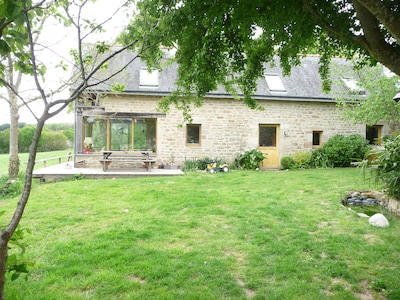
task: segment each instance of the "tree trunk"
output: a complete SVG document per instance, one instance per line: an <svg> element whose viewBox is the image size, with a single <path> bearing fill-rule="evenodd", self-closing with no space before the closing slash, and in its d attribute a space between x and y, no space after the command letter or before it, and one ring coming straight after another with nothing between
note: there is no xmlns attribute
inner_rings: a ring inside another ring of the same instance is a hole
<svg viewBox="0 0 400 300"><path fill-rule="evenodd" d="M6 266L8 255L8 242L9 238L6 234L2 234L1 236L0 243L0 300L4 300L4 292L5 282Z"/></svg>
<svg viewBox="0 0 400 300"><path fill-rule="evenodd" d="M13 57L9 54L7 57L7 66L5 75L9 86L7 86L8 100L9 105L10 109L10 129L9 152L9 158L8 173L10 182L18 178L20 164L19 160L18 151L18 130L19 112L17 92L19 90L22 78L22 72L19 71L15 77L14 70L14 62Z"/></svg>
<svg viewBox="0 0 400 300"><path fill-rule="evenodd" d="M0 235L0 300L4 300L4 292L5 286L7 265L8 251L8 243L10 239L14 233L21 220L25 208L27 204L32 186L32 175L36 157L38 142L43 129L44 124L48 117L45 114L38 122L29 151L28 163L27 164L25 178L24 189L22 194L18 202L12 218L9 223L5 229L1 228Z"/></svg>
<svg viewBox="0 0 400 300"><path fill-rule="evenodd" d="M9 150L9 161L8 170L9 180L16 180L18 177L20 164L18 152L18 126L19 116L17 103L15 95L14 98L10 103L10 127Z"/></svg>

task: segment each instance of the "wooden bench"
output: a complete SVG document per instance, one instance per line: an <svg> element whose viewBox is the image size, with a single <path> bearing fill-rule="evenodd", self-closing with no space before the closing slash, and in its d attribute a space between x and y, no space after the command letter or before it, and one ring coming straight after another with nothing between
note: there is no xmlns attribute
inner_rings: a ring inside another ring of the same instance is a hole
<svg viewBox="0 0 400 300"><path fill-rule="evenodd" d="M156 162L156 158L154 153L150 152L134 153L121 153L118 151L103 151L103 157L99 160L102 165L104 173L107 171L109 166L113 161L116 162L139 163L144 163L147 171L151 171L152 167L152 164Z"/></svg>

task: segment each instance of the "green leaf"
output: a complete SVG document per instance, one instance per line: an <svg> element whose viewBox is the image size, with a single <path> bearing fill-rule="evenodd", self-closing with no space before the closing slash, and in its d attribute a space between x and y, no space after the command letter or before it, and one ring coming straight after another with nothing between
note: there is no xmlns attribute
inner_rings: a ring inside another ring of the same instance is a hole
<svg viewBox="0 0 400 300"><path fill-rule="evenodd" d="M11 281L14 281L18 279L20 275L20 273L18 272L14 272L11 277Z"/></svg>
<svg viewBox="0 0 400 300"><path fill-rule="evenodd" d="M9 54L11 51L11 49L9 45L5 40L1 39L0 40L0 54L1 56L5 56Z"/></svg>
<svg viewBox="0 0 400 300"><path fill-rule="evenodd" d="M113 92L123 92L125 89L125 85L117 83L113 84L112 83L111 90Z"/></svg>

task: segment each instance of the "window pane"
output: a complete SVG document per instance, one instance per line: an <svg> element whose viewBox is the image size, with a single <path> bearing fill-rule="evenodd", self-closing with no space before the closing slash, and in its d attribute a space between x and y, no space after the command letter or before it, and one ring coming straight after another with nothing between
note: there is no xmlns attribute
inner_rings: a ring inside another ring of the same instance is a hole
<svg viewBox="0 0 400 300"><path fill-rule="evenodd" d="M321 145L321 140L322 132L318 131L313 131L313 137L312 144L313 146L317 146Z"/></svg>
<svg viewBox="0 0 400 300"><path fill-rule="evenodd" d="M114 118L110 119L111 125L110 131L111 149L109 150L122 150L127 151L131 150L132 124L132 120L128 118Z"/></svg>
<svg viewBox="0 0 400 300"><path fill-rule="evenodd" d="M156 119L135 119L134 124L134 151L151 151L156 152Z"/></svg>
<svg viewBox="0 0 400 300"><path fill-rule="evenodd" d="M274 126L260 126L259 129L259 146L266 147L275 147L276 145L276 127Z"/></svg>
<svg viewBox="0 0 400 300"><path fill-rule="evenodd" d="M94 120L95 119L86 117L83 121L84 127L83 143L82 148L83 146L82 152L87 153L92 152L93 150L93 142L94 144L93 137L93 124Z"/></svg>
<svg viewBox="0 0 400 300"><path fill-rule="evenodd" d="M200 125L190 124L192 125L187 125L187 144L200 144Z"/></svg>
<svg viewBox="0 0 400 300"><path fill-rule="evenodd" d="M104 119L95 119L93 123L93 140L94 142L93 147L93 151L97 152L101 151L106 150L107 130L107 121Z"/></svg>

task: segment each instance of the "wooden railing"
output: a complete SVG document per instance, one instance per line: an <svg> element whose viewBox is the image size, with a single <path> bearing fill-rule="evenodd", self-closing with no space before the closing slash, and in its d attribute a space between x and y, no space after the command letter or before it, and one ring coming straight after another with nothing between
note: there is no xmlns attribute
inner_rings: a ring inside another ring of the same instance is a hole
<svg viewBox="0 0 400 300"><path fill-rule="evenodd" d="M66 160L67 162L72 161L72 155L70 152L68 155L60 156L49 158L42 159L38 160L35 161L35 166L38 163L43 163L43 168L46 168L46 165L48 161L58 160L59 165L60 164L62 163L62 159L66 159L64 158L68 159Z"/></svg>

